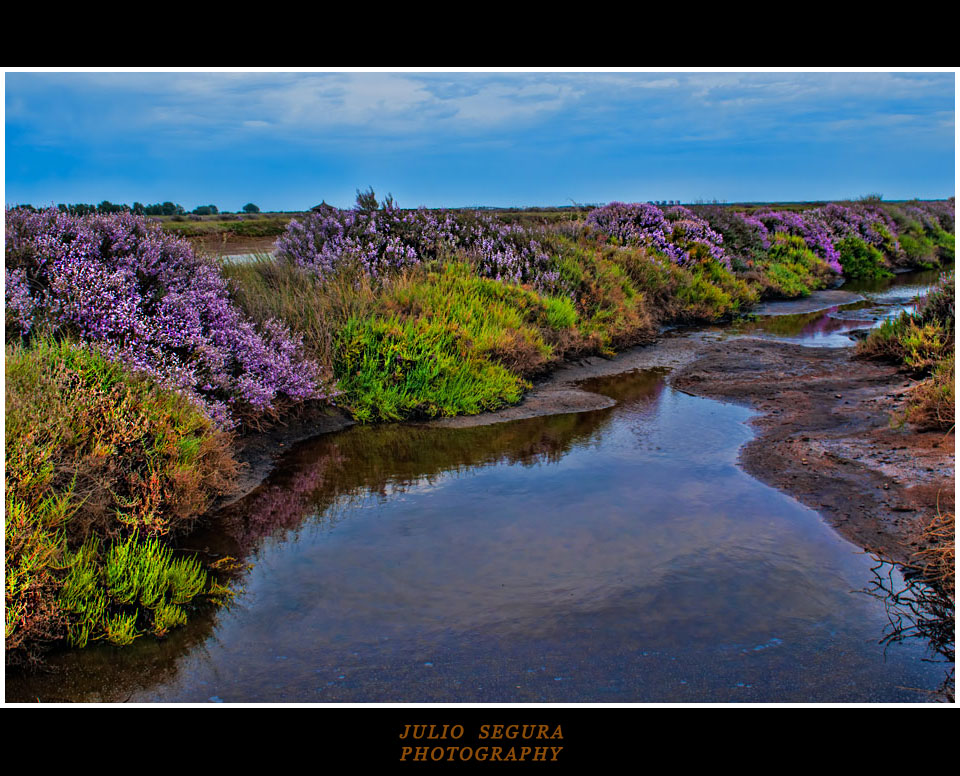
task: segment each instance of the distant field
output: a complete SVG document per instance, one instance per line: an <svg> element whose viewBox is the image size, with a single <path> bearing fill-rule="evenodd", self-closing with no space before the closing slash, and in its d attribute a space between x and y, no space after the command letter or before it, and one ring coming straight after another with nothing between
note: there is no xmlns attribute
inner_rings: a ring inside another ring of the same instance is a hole
<svg viewBox="0 0 960 776"><path fill-rule="evenodd" d="M164 229L178 235L190 238L225 234L240 237L276 237L282 233L291 219L300 214L296 213L284 213L282 214L227 215L199 216L186 215L180 216L164 216L158 217Z"/></svg>

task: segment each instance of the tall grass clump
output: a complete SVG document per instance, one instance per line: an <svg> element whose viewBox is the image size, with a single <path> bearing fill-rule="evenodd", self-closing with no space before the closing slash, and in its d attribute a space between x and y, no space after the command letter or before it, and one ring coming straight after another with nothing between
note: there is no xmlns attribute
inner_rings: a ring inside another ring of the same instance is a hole
<svg viewBox="0 0 960 776"><path fill-rule="evenodd" d="M334 368L343 401L361 421L474 414L518 402L527 384L524 378L544 369L576 338L577 312L568 298L544 296L534 291L476 276L467 263L450 262L435 270L410 271L384 289L367 315L352 315L336 333Z"/></svg>
<svg viewBox="0 0 960 776"><path fill-rule="evenodd" d="M339 297L347 309L338 309L334 300L337 296L336 278L329 278L325 281L309 270L294 263L274 260L271 256L265 255L246 262L226 264L222 267L222 274L227 281L231 297L247 316L256 321L281 320L303 343L304 353L328 373L332 362L332 337L337 321L342 322L352 314L362 313L366 308L363 299L368 303L372 297L361 289L364 279L358 276Z"/></svg>
<svg viewBox="0 0 960 776"><path fill-rule="evenodd" d="M761 272L759 283L763 286L763 294L790 298L809 295L812 291L824 287L833 275L829 265L808 247L804 239L799 236L778 232L771 235L769 250L758 266Z"/></svg>
<svg viewBox="0 0 960 776"><path fill-rule="evenodd" d="M236 468L228 438L202 410L144 376L133 374L92 348L40 334L29 343L6 346L5 487L6 643L8 659L34 659L45 644L64 639L107 638L104 628L77 624L109 616L115 633L132 633L112 605L101 568L104 548L135 536L150 541L185 533L218 495L227 491ZM159 617L174 618L173 609Z"/></svg>
<svg viewBox="0 0 960 776"><path fill-rule="evenodd" d="M949 597L951 608L955 598L955 512L938 512L919 538L929 547L917 553L913 567L919 570L924 580L938 588Z"/></svg>

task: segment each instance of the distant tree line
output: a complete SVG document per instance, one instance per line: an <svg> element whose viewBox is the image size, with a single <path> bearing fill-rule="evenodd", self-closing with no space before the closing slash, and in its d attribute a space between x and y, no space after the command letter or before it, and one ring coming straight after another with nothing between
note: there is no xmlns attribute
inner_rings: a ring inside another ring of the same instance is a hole
<svg viewBox="0 0 960 776"><path fill-rule="evenodd" d="M96 214L113 214L125 212L131 212L137 215L152 216L167 216L186 215L187 212L183 206L169 201L161 203L146 205L135 201L132 207L126 204L115 204L105 200L98 205L81 203L67 204L61 203L56 206L62 212L77 216ZM199 206L189 213L193 215L216 215L221 213L216 205L211 204ZM248 203L242 207L242 212L250 214L260 212L259 207L252 203ZM37 208L28 203L16 207L36 212Z"/></svg>

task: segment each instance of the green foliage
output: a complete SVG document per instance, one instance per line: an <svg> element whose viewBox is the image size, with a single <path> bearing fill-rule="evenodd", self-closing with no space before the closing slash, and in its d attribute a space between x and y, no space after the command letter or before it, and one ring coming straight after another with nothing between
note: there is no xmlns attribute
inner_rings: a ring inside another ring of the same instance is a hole
<svg viewBox="0 0 960 776"><path fill-rule="evenodd" d="M364 314L350 316L335 335L334 368L343 401L361 421L474 414L518 402L526 385L522 376L535 373L557 358L556 349L574 337L578 315L569 299L542 296L534 291L475 276L466 264L451 262L438 270L409 273L381 291L376 303Z"/></svg>
<svg viewBox="0 0 960 776"><path fill-rule="evenodd" d="M876 248L857 237L848 237L835 244L841 255L841 262L846 276L853 278L874 278L891 277L893 273L888 270L885 264L883 254Z"/></svg>
<svg viewBox="0 0 960 776"><path fill-rule="evenodd" d="M720 263L712 260L704 260L691 267L681 267L657 255L629 249L619 249L613 258L621 266L638 293L643 295L650 315L656 320L663 323L681 321L687 322L716 321L735 315L757 301L757 292Z"/></svg>
<svg viewBox="0 0 960 776"><path fill-rule="evenodd" d="M236 466L229 452L229 438L217 431L203 412L181 396L128 373L92 349L38 335L29 346L9 345L6 352L6 423L5 430L6 496L6 642L8 659L32 659L44 644L65 638L80 647L92 639L107 638L108 627L114 641L125 642L133 635L128 618L114 617L122 606L152 607L163 601L180 604L198 595L196 566L167 557L162 538L186 530L218 494L226 491Z"/></svg>
<svg viewBox="0 0 960 776"><path fill-rule="evenodd" d="M935 232L933 239L937 249L939 261L946 266L953 266L955 259L955 235L942 229L940 229Z"/></svg>
<svg viewBox="0 0 960 776"><path fill-rule="evenodd" d="M919 303L916 313L903 312L898 318L885 321L858 345L858 353L865 357L891 361L916 374L929 374L954 353L954 317L955 291L954 274L942 276L940 283Z"/></svg>
<svg viewBox="0 0 960 776"><path fill-rule="evenodd" d="M899 237L899 243L910 263L915 266L928 269L935 267L937 260L937 245L932 239L922 234L902 233Z"/></svg>
<svg viewBox="0 0 960 776"><path fill-rule="evenodd" d="M772 236L770 249L767 254L759 263L764 294L790 298L809 295L812 291L823 287L831 272L826 263L810 250L802 238L781 233L776 233Z"/></svg>
<svg viewBox="0 0 960 776"><path fill-rule="evenodd" d="M864 357L892 361L914 375L927 377L912 390L911 398L900 420L906 420L921 428L950 429L955 423L955 341L954 326L955 286L954 273L942 277L940 283L922 300L914 314L905 312L895 319L886 321L858 345L858 354Z"/></svg>
<svg viewBox="0 0 960 776"><path fill-rule="evenodd" d="M156 538L140 540L135 534L126 539L112 543L106 552L101 552L97 538L90 539L74 553L65 552L67 571L58 600L67 620L66 637L72 646L83 647L90 641L103 640L123 647L148 631L161 637L171 628L186 623L186 613L183 606L216 589L196 558L174 556L170 549Z"/></svg>
<svg viewBox="0 0 960 776"><path fill-rule="evenodd" d="M141 540L134 534L125 540L114 542L105 553L100 553L97 539L88 540L76 553L66 553L68 570L59 598L60 606L68 615L67 638L73 646L83 647L91 640L105 640L123 647L148 630L161 637L171 628L186 623L186 614L182 607L212 589L207 575L196 558L175 558L170 549L156 538Z"/></svg>
<svg viewBox="0 0 960 776"><path fill-rule="evenodd" d="M546 309L546 322L552 329L561 330L575 326L578 318L576 310L572 302L567 297L547 297L544 301Z"/></svg>
<svg viewBox="0 0 960 776"><path fill-rule="evenodd" d="M463 330L455 323L423 318L414 320L394 316L376 317L365 319L351 318L339 334L335 363L335 372L346 401L360 422L462 414L475 414L519 401L524 385L520 378L472 350Z"/></svg>

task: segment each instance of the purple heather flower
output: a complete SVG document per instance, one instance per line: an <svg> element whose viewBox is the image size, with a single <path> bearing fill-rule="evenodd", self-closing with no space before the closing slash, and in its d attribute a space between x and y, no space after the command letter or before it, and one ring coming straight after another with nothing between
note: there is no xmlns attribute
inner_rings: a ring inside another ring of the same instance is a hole
<svg viewBox="0 0 960 776"><path fill-rule="evenodd" d="M227 286L213 260L195 254L189 243L132 214L74 216L52 209L34 213L22 209L6 210L7 316L24 335L41 323L71 335L197 402L222 426L236 425L236 417L226 408L269 410L281 395L294 400L323 397L320 368L302 355L301 343L280 324L270 320L258 330L229 299Z"/></svg>

